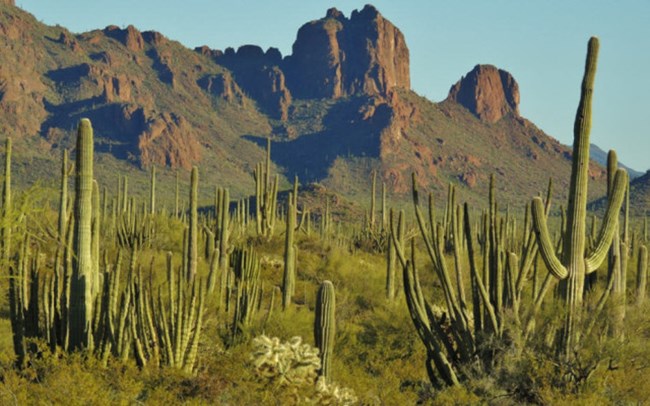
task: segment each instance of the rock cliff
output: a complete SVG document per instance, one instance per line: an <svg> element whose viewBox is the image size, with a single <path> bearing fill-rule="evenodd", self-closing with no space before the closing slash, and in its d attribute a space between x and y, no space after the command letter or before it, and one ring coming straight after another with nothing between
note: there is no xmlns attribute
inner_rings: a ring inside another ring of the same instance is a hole
<svg viewBox="0 0 650 406"><path fill-rule="evenodd" d="M284 65L291 91L297 98L336 98L353 94L379 95L386 96L391 89L396 87L410 89L409 52L403 35L391 22L386 19L372 6L367 5L360 11L355 10L348 19L339 11L333 8L328 10L325 18L309 22L300 28L290 56L286 58Z"/></svg>
<svg viewBox="0 0 650 406"><path fill-rule="evenodd" d="M519 93L519 86L510 73L490 65L477 65L470 72L451 87L447 100L459 103L480 119L490 123L496 122L510 112L518 117Z"/></svg>

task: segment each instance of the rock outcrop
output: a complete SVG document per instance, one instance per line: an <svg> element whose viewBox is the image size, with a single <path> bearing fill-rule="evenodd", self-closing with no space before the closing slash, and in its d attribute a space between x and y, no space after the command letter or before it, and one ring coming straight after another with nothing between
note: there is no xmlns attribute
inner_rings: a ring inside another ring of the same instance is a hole
<svg viewBox="0 0 650 406"><path fill-rule="evenodd" d="M144 40L141 33L134 26L130 25L125 29L121 29L116 26L112 25L104 28L104 34L118 41L124 45L130 50L136 52L144 50Z"/></svg>
<svg viewBox="0 0 650 406"><path fill-rule="evenodd" d="M164 113L147 121L145 131L139 135L138 148L140 152L140 162L142 167L147 167L153 164L189 169L200 160L200 146L192 127L184 118L173 113Z"/></svg>
<svg viewBox="0 0 650 406"><path fill-rule="evenodd" d="M211 51L202 47L197 49L197 52L213 57L215 61L233 72L237 84L249 95L256 100L262 109L274 118L286 121L288 117L288 112L292 99L291 93L286 86L284 73L279 66L282 61L282 56L278 48L269 48L265 53L259 46L249 45L243 45L236 52L231 48L226 49L224 53L217 51Z"/></svg>
<svg viewBox="0 0 650 406"><path fill-rule="evenodd" d="M243 105L245 98L242 91L229 73L222 73L224 74L207 75L200 79L197 83L203 90L228 102Z"/></svg>
<svg viewBox="0 0 650 406"><path fill-rule="evenodd" d="M385 95L394 87L410 89L409 52L403 35L391 22L387 20L372 6L367 5L360 11L355 10L348 19L338 10L333 8L328 10L325 18L313 21L302 26L293 45L292 55L286 58L284 68L288 78L289 88L297 98L336 98L352 94Z"/></svg>
<svg viewBox="0 0 650 406"><path fill-rule="evenodd" d="M495 123L508 113L512 113L517 116L519 115L518 108L520 95L518 85L510 73L490 65L477 65L470 72L451 87L447 100L459 103L484 122Z"/></svg>

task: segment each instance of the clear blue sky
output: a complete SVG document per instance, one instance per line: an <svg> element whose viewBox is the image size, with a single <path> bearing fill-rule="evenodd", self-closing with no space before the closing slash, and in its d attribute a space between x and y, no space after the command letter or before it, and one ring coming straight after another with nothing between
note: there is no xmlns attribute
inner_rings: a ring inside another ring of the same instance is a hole
<svg viewBox="0 0 650 406"><path fill-rule="evenodd" d="M650 169L650 17L650 0L609 1L565 0L475 0L453 1L417 0L375 0L372 4L403 32L410 50L412 89L434 101L444 100L451 85L478 63L488 63L509 71L519 83L521 95L520 114L565 144L571 144L573 120L577 105L587 41L592 34L600 37L601 47L594 102L592 141L604 149L616 149L621 161L640 171ZM348 17L353 9L360 9L368 1L276 0L186 0L182 1L150 0L77 1L65 0L16 0L17 5L30 12L45 23L62 25L74 32L81 32L113 24L123 26L132 24L142 30L155 30L192 48L203 44L219 49L249 44L279 48L284 55L289 53L299 27L307 21L323 17L328 7L336 7Z"/></svg>

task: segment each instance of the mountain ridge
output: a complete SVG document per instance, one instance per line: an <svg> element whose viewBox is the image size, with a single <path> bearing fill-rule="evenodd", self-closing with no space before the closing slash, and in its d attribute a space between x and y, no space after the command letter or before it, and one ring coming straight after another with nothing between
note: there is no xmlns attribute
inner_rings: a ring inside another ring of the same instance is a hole
<svg viewBox="0 0 650 406"><path fill-rule="evenodd" d="M71 135L80 116L90 117L96 129L98 153L117 165L133 167L132 173L152 165L185 169L198 164L210 182L234 188L237 195L252 191L252 167L263 159L262 140L273 139L272 158L287 179L296 174L304 181L315 182L352 196L368 193L370 172L377 171L392 193L407 197L411 172L415 172L421 185L443 193L448 182L457 184L463 197L475 202L484 200L489 174L494 172L505 202L523 204L520 195L531 196L544 189L550 175L556 181L559 197L565 196L571 151L518 114L518 86L510 73L487 67L487 80L477 80L478 87L460 86L485 95L484 86L498 76L503 93L482 99L480 110L453 98L436 104L412 92L408 75L408 48L402 33L370 5L346 17L336 9L329 9L324 17L302 25L296 43L297 53L283 57L277 49L248 45L222 52L203 47L191 50L157 32L112 26L75 35L63 28L44 26L27 13L9 5L0 5L0 29L5 34L3 41L0 100L0 131L35 146L31 154L58 159L60 147L72 148ZM604 170L594 163L590 172L595 184L593 196L604 193Z"/></svg>

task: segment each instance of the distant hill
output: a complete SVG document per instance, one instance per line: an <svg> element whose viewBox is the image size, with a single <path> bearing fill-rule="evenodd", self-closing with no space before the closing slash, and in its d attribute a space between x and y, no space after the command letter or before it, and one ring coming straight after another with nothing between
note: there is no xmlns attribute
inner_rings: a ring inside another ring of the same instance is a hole
<svg viewBox="0 0 650 406"><path fill-rule="evenodd" d="M630 185L630 202L638 215L650 216L650 170L643 175L633 180Z"/></svg>
<svg viewBox="0 0 650 406"><path fill-rule="evenodd" d="M590 155L591 159L597 162L601 165L606 167L607 163L607 152L603 150L595 144L590 144ZM627 166L619 162L618 166L621 168L626 169L631 180L643 175L643 173L630 168Z"/></svg>
<svg viewBox="0 0 650 406"><path fill-rule="evenodd" d="M303 182L317 182L327 189L356 199L368 194L371 173L376 170L392 195L408 197L411 172L416 172L420 183L442 195L448 182L456 183L461 198L484 204L490 173L496 174L498 191L503 203L521 205L546 187L549 176L555 180L555 199L565 199L569 179L571 150L519 115L519 89L513 75L490 65L478 65L451 87L447 100L436 104L410 91L409 52L403 33L370 5L347 16L335 9L328 10L325 17L306 23L299 30L291 55L284 56L276 49L248 45L224 51L201 47L191 50L157 32L112 26L79 34L40 23L33 16L7 2L0 5L0 133L14 138L17 179L24 182L56 176L61 148L72 148L75 125L82 116L92 119L97 139L98 178L103 185L114 188L117 172L129 174L137 188L145 189L150 165L160 167L161 191L173 189L173 171L199 165L205 197L215 184L230 187L235 198L252 193L254 164L262 160L266 137L272 138L272 160L285 181L296 173ZM595 163L590 168L592 197L604 194L604 169Z"/></svg>

